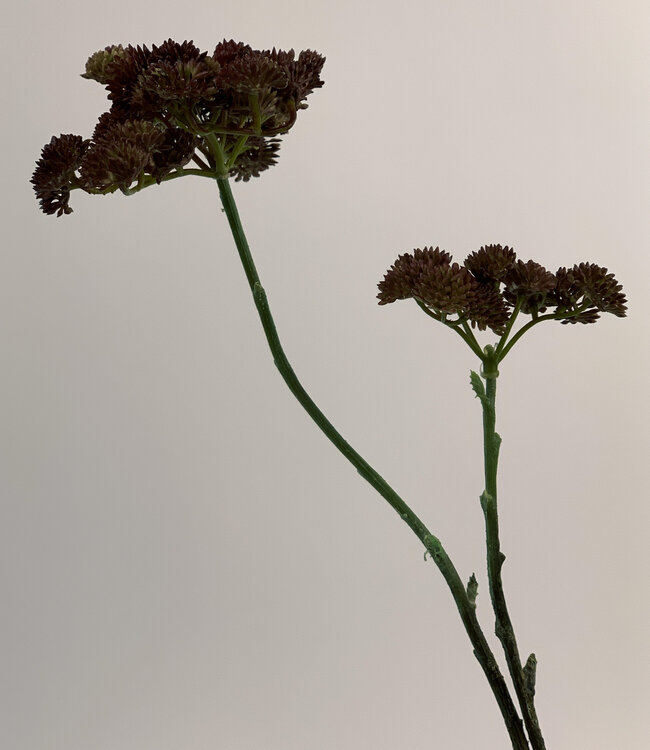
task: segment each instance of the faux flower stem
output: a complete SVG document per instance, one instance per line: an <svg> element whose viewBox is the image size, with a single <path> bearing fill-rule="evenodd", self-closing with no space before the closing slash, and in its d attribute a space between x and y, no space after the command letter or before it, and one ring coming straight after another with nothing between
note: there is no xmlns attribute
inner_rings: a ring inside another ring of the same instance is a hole
<svg viewBox="0 0 650 750"><path fill-rule="evenodd" d="M312 419L336 447L391 506L416 535L432 558L443 576L452 594L466 631L474 648L474 653L486 676L501 711L514 750L530 750L521 719L518 714L502 674L476 617L475 605L451 560L439 540L429 532L425 525L397 493L345 440L324 415L304 389L294 372L282 348L270 310L265 292L261 284L244 232L234 198L227 177L217 179L223 207L229 223L275 364L288 387Z"/></svg>
<svg viewBox="0 0 650 750"><path fill-rule="evenodd" d="M550 320L566 320L575 317L589 309L592 304L588 301L573 311L565 311L547 314L536 317L523 326L514 334L510 340L506 342L509 331L503 337L497 349L499 361L503 360L508 353L517 341L535 325L543 321Z"/></svg>
<svg viewBox="0 0 650 750"><path fill-rule="evenodd" d="M477 341L466 322L463 322L461 331L460 324L451 324L444 320L440 315L433 312L419 299L415 298L417 305L428 315L432 318L442 323L456 332L474 352L479 358L483 359L483 354Z"/></svg>
<svg viewBox="0 0 650 750"><path fill-rule="evenodd" d="M533 750L546 750L534 706L534 666L537 662L533 654L529 658L526 668L522 668L518 647L508 611L502 583L501 570L505 558L500 548L497 502L497 471L499 450L501 439L495 429L496 421L496 386L498 373L496 351L489 345L485 350L485 356L482 374L485 380L485 390L479 394L483 410L485 489L481 497L481 504L485 518L487 551L487 564L490 594L495 615L495 632L503 647L508 666L531 745Z"/></svg>

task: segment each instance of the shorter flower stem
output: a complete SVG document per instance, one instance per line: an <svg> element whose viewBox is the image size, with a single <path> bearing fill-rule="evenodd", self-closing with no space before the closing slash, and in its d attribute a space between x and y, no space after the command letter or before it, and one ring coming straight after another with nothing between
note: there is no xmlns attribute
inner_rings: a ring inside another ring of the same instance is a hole
<svg viewBox="0 0 650 750"><path fill-rule="evenodd" d="M520 328L505 345L505 335L497 348L498 362L502 361L512 348L517 341L529 330L535 325L543 321L550 320L564 320L578 315L584 312L594 305L589 302L575 310L551 313L536 317ZM514 319L514 314L512 320Z"/></svg>
<svg viewBox="0 0 650 750"><path fill-rule="evenodd" d="M493 347L486 347L486 357L482 374L486 382L485 391L481 396L483 411L485 490L481 496L481 504L485 518L489 588L495 616L495 632L503 647L507 663L533 750L546 750L534 705L534 676L530 667L527 672L522 667L516 639L506 602L501 575L501 569L505 558L500 547L497 502L497 474L498 458L501 439L495 429L496 421L496 405L497 355ZM533 654L528 663L533 664Z"/></svg>
<svg viewBox="0 0 650 750"><path fill-rule="evenodd" d="M447 327L455 331L480 359L483 360L483 353L475 337L465 320L462 324L463 330L458 326L461 324L454 324L446 322L440 315L435 313L428 308L426 304L416 297L414 298L417 304L425 313L434 319L442 323Z"/></svg>
<svg viewBox="0 0 650 750"><path fill-rule="evenodd" d="M516 303L515 307L509 319L505 330L497 346L496 350L497 358L499 358L499 356L506 344L507 339L511 332L515 321L521 309L523 303L523 299L519 298Z"/></svg>
<svg viewBox="0 0 650 750"><path fill-rule="evenodd" d="M248 140L249 136L241 136L238 140L234 146L227 162L226 167L228 170L233 167L238 157L245 147Z"/></svg>
<svg viewBox="0 0 650 750"><path fill-rule="evenodd" d="M215 133L209 133L205 135L205 139L208 145L210 152L215 160L216 168L216 175L218 179L222 178L227 179L228 170L226 166L224 152L221 144Z"/></svg>
<svg viewBox="0 0 650 750"><path fill-rule="evenodd" d="M469 324L468 324L466 320L461 324L466 335L466 340L471 349L483 360L483 353L479 344Z"/></svg>

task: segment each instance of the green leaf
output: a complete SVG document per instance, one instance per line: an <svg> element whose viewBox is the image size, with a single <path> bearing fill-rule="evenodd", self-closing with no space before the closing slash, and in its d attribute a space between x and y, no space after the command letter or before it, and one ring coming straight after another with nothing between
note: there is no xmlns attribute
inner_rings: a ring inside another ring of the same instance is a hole
<svg viewBox="0 0 650 750"><path fill-rule="evenodd" d="M537 661L535 654L531 653L527 660L523 670L524 679L527 691L531 697L535 695L535 685Z"/></svg>
<svg viewBox="0 0 650 750"><path fill-rule="evenodd" d="M476 395L481 401L484 405L487 404L486 395L485 389L481 378L473 369L470 373L470 380L471 386L474 391Z"/></svg>
<svg viewBox="0 0 650 750"><path fill-rule="evenodd" d="M466 589L467 596L470 604L474 610L476 607L476 599L478 591L478 583L473 572L467 584Z"/></svg>

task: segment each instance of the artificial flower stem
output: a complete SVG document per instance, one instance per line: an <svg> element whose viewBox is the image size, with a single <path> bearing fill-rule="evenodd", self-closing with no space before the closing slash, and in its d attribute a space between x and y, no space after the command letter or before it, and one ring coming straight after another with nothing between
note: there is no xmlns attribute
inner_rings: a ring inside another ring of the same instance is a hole
<svg viewBox="0 0 650 750"><path fill-rule="evenodd" d="M245 147L248 140L249 136L241 136L238 140L232 149L228 162L226 166L228 170L233 167L238 157Z"/></svg>
<svg viewBox="0 0 650 750"><path fill-rule="evenodd" d="M444 320L440 314L437 314L430 310L427 305L415 296L414 298L419 307L428 315L434 319L442 323L447 327L457 332L465 342L480 359L483 360L483 353L471 330L465 322L462 327L467 330L467 334L456 324L449 323Z"/></svg>
<svg viewBox="0 0 650 750"><path fill-rule="evenodd" d="M196 176L208 177L212 179L216 178L214 172L196 168L179 168L165 175L160 180L160 182L166 182L181 177L193 175ZM147 188L159 183L154 177L148 175L133 188L121 188L123 193L128 196L133 195ZM99 194L107 194L112 193L119 189L116 185L103 190L85 190L88 192Z"/></svg>
<svg viewBox="0 0 650 750"><path fill-rule="evenodd" d="M193 175L196 176L209 177L214 179L214 173L208 169L188 168L178 168L178 169L161 178L161 182L163 182L180 177ZM146 187L150 185L157 184L154 178L151 181Z"/></svg>
<svg viewBox="0 0 650 750"><path fill-rule="evenodd" d="M465 331L466 336L466 340L468 344L475 353L483 360L483 354L479 344L470 326L466 319L462 323L463 330Z"/></svg>
<svg viewBox="0 0 650 750"><path fill-rule="evenodd" d="M529 750L529 745L523 730L523 725L515 707L502 674L476 617L475 606L455 567L438 539L430 533L424 524L392 487L351 447L323 414L304 389L294 372L282 348L268 304L266 294L260 282L242 225L234 198L227 178L221 178L217 180L223 207L229 223L275 364L288 387L312 419L336 447L391 506L418 537L442 574L452 594L467 633L474 648L474 653L486 676L503 716L514 750Z"/></svg>
<svg viewBox="0 0 650 750"><path fill-rule="evenodd" d="M413 298L421 309L428 315L439 322L441 322L441 316L435 313L431 310L419 299L419 298L415 297Z"/></svg>
<svg viewBox="0 0 650 750"><path fill-rule="evenodd" d="M498 351L498 362L502 361L513 346L523 335L535 325L543 321L550 320L564 320L578 315L594 306L588 301L574 311L566 311L546 314L533 319L519 329L505 346Z"/></svg>
<svg viewBox="0 0 650 750"><path fill-rule="evenodd" d="M218 137L213 133L208 133L205 138L215 162L215 176L219 179L227 179L228 173L225 160L224 150Z"/></svg>
<svg viewBox="0 0 650 750"><path fill-rule="evenodd" d="M515 321L521 309L523 302L523 298L519 297L516 302L515 307L509 319L504 332L496 348L497 359L500 359L500 355L506 344L508 337L512 330Z"/></svg>
<svg viewBox="0 0 650 750"><path fill-rule="evenodd" d="M485 383L485 391L481 399L483 411L485 490L481 496L481 504L485 519L487 551L487 564L490 594L495 615L495 632L503 647L508 667L515 689L530 741L532 750L546 750L534 707L534 684L528 684L522 665L512 623L508 611L502 584L501 569L505 558L500 548L497 500L497 476L498 458L501 439L495 429L496 415L497 354L493 347L488 345L482 373Z"/></svg>
<svg viewBox="0 0 650 750"><path fill-rule="evenodd" d="M545 320L550 320L557 319L561 316L551 313L531 320L517 331L506 345L501 350L499 353L499 361L502 361L512 348L517 341L529 330L535 325Z"/></svg>

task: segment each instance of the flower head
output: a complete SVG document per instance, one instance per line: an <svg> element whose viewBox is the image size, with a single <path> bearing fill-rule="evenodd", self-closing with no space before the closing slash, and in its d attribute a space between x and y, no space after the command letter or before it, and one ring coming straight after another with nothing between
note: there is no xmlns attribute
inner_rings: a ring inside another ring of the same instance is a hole
<svg viewBox="0 0 650 750"><path fill-rule="evenodd" d="M432 266L423 274L419 278L414 291L416 296L430 308L444 315L461 314L469 308L477 285L475 280L466 268L460 266L456 263L446 263Z"/></svg>
<svg viewBox="0 0 650 750"><path fill-rule="evenodd" d="M125 55L125 51L122 45L113 45L100 50L89 57L86 63L85 70L82 77L99 82L103 85L107 84L108 78L108 69L111 64Z"/></svg>
<svg viewBox="0 0 650 750"><path fill-rule="evenodd" d="M465 267L481 282L502 282L514 265L516 260L516 255L514 251L507 246L504 247L498 244L483 246L477 251L470 254L465 261Z"/></svg>
<svg viewBox="0 0 650 750"><path fill-rule="evenodd" d="M488 328L500 333L508 318L508 311L504 300L492 284L479 281L466 266L453 262L450 254L437 248L425 248L399 256L379 284L379 304L386 304L402 299L414 298L441 319L456 315L459 320L463 319L482 330Z"/></svg>
<svg viewBox="0 0 650 750"><path fill-rule="evenodd" d="M464 264L453 263L449 253L431 248L420 249L399 256L379 284L379 304L383 305L404 299L413 298L434 317L452 327L465 326L463 336L469 336L467 325L483 330L489 329L501 336L511 329L514 318L521 313L539 318L539 314L551 310L543 319L586 323L595 322L601 312L609 312L622 318L626 313L626 300L621 286L607 269L591 263L582 263L570 269L560 268L555 275L535 261L518 261L514 249L499 245L486 245L467 256Z"/></svg>
<svg viewBox="0 0 650 750"><path fill-rule="evenodd" d="M71 213L72 209L68 204L71 187L77 183L77 172L90 143L80 136L71 134L62 135L58 137L52 137L51 141L43 147L41 157L37 162L37 166L33 174L31 181L44 213L61 215Z"/></svg>
<svg viewBox="0 0 650 750"><path fill-rule="evenodd" d="M627 302L621 286L612 274L605 268L592 263L580 263L569 269L562 267L556 273L557 282L555 292L555 297L558 313L566 312L568 317L562 318L562 323L592 323L598 319L601 312L608 312L620 317L626 316Z"/></svg>
<svg viewBox="0 0 650 750"><path fill-rule="evenodd" d="M260 51L234 40L220 42L211 54L200 50L190 41L178 43L170 39L159 45L111 45L89 56L82 76L106 87L112 107L100 117L90 142L75 136L61 136L44 148L32 181L45 213L71 213L68 203L70 190L79 188L91 193L106 193L119 189L129 194L157 182L189 172L182 169L193 159L199 167L190 172L221 178L229 175L246 182L277 162L279 142L276 136L287 132L295 123L297 111L306 108L306 97L324 84L319 77L325 58L310 50L302 52L275 50Z"/></svg>
<svg viewBox="0 0 650 750"><path fill-rule="evenodd" d="M412 254L406 254L400 255L384 276L384 280L379 283L379 304L386 304L402 299L417 297L416 291L421 277L431 272L436 267L447 265L451 262L451 257L448 253L437 248L426 247L422 249L415 249Z"/></svg>
<svg viewBox="0 0 650 750"><path fill-rule="evenodd" d="M508 270L503 280L505 285L504 294L505 299L512 304L519 302L524 313L534 313L543 312L546 308L546 303L556 286L556 279L554 275L538 263L531 260L524 262L518 259Z"/></svg>

